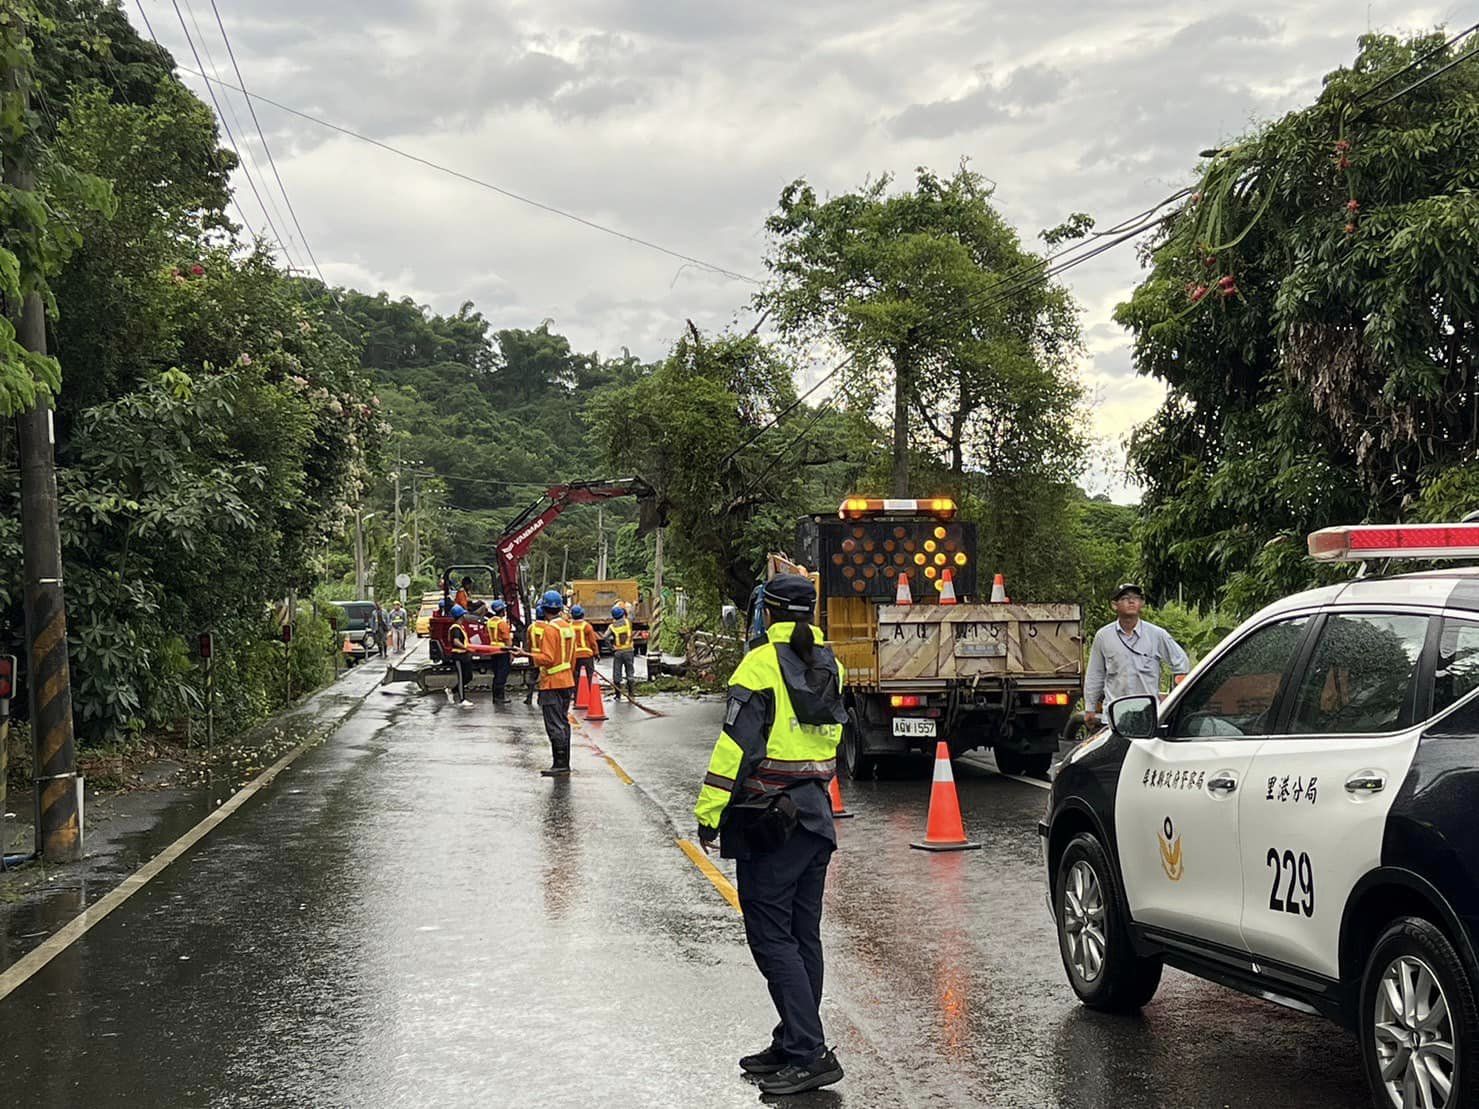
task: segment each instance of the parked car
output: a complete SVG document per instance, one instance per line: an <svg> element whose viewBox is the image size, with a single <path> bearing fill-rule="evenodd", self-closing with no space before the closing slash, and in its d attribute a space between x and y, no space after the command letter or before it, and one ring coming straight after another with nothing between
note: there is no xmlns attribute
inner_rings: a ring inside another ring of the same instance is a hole
<svg viewBox="0 0 1479 1109"><path fill-rule="evenodd" d="M340 638L341 650L347 665L351 666L377 652L383 653L373 627L375 610L374 601L336 601L331 603L343 614L335 621L336 631Z"/></svg>

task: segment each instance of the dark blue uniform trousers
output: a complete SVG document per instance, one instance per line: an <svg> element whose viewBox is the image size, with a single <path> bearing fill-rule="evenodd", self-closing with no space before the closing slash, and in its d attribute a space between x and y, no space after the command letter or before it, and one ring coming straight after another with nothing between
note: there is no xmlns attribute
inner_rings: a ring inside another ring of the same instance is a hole
<svg viewBox="0 0 1479 1109"><path fill-rule="evenodd" d="M765 978L781 1021L772 1034L773 1045L795 1063L810 1063L826 1048L819 1010L823 987L823 958L820 929L826 873L834 845L823 837L799 827L787 843L774 852L736 861L737 887L749 946L757 966Z"/></svg>

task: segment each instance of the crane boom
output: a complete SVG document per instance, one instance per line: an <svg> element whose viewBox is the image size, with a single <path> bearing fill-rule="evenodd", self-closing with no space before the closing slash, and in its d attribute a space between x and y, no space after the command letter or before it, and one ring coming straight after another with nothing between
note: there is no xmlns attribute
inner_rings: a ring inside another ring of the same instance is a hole
<svg viewBox="0 0 1479 1109"><path fill-rule="evenodd" d="M655 496L655 490L640 476L560 484L551 486L509 524L495 546L495 557L504 599L514 619L527 624L519 580L519 565L537 536L567 508L573 505L594 503L625 496L646 500Z"/></svg>

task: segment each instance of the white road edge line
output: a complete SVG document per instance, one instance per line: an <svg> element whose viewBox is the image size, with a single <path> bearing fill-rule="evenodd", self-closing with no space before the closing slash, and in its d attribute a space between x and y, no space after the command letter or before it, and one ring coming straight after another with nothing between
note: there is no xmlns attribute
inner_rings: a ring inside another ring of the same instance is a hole
<svg viewBox="0 0 1479 1109"><path fill-rule="evenodd" d="M1046 782L1036 779L1018 775L1002 773L995 765L993 761L986 760L978 756L964 756L959 760L967 763L974 768L988 771L1010 780L1020 782L1044 790L1051 790L1052 786L1051 782Z"/></svg>
<svg viewBox="0 0 1479 1109"><path fill-rule="evenodd" d="M0 1002L4 999L146 885L226 819L309 749L323 742L352 715L352 711L321 736L311 737L290 751L158 854L127 877L114 889L94 904L86 908L49 938L0 974Z"/></svg>

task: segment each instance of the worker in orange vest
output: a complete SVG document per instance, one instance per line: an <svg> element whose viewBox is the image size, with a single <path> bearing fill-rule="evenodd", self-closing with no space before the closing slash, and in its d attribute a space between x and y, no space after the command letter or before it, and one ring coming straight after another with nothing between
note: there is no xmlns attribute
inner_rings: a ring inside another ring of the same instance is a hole
<svg viewBox="0 0 1479 1109"><path fill-rule="evenodd" d="M595 659L599 652L599 641L594 629L585 619L585 613L582 606L576 605L570 609L571 624L575 632L575 677L577 690L582 672L586 674L587 680L593 687L597 679L596 674Z"/></svg>
<svg viewBox="0 0 1479 1109"><path fill-rule="evenodd" d="M490 613L486 624L489 641L495 652L491 657L493 685L493 699L496 704L507 704L506 687L511 669L512 659L508 649L512 646L512 627L506 616L506 603L501 599L496 599L489 605Z"/></svg>
<svg viewBox="0 0 1479 1109"><path fill-rule="evenodd" d="M571 730L569 716L574 694L575 630L569 622L558 618L565 604L558 590L551 590L544 594L539 605L539 619L530 628L531 651L524 652L539 669L538 697L552 752L552 766L540 774L549 777L562 777L571 774L570 761Z"/></svg>
<svg viewBox="0 0 1479 1109"><path fill-rule="evenodd" d="M455 697L451 689L445 690L448 700L464 708L473 708L467 694L472 678L472 654L469 648L470 638L467 612L458 604L451 609L454 622L447 630L447 653L456 670L457 679Z"/></svg>

